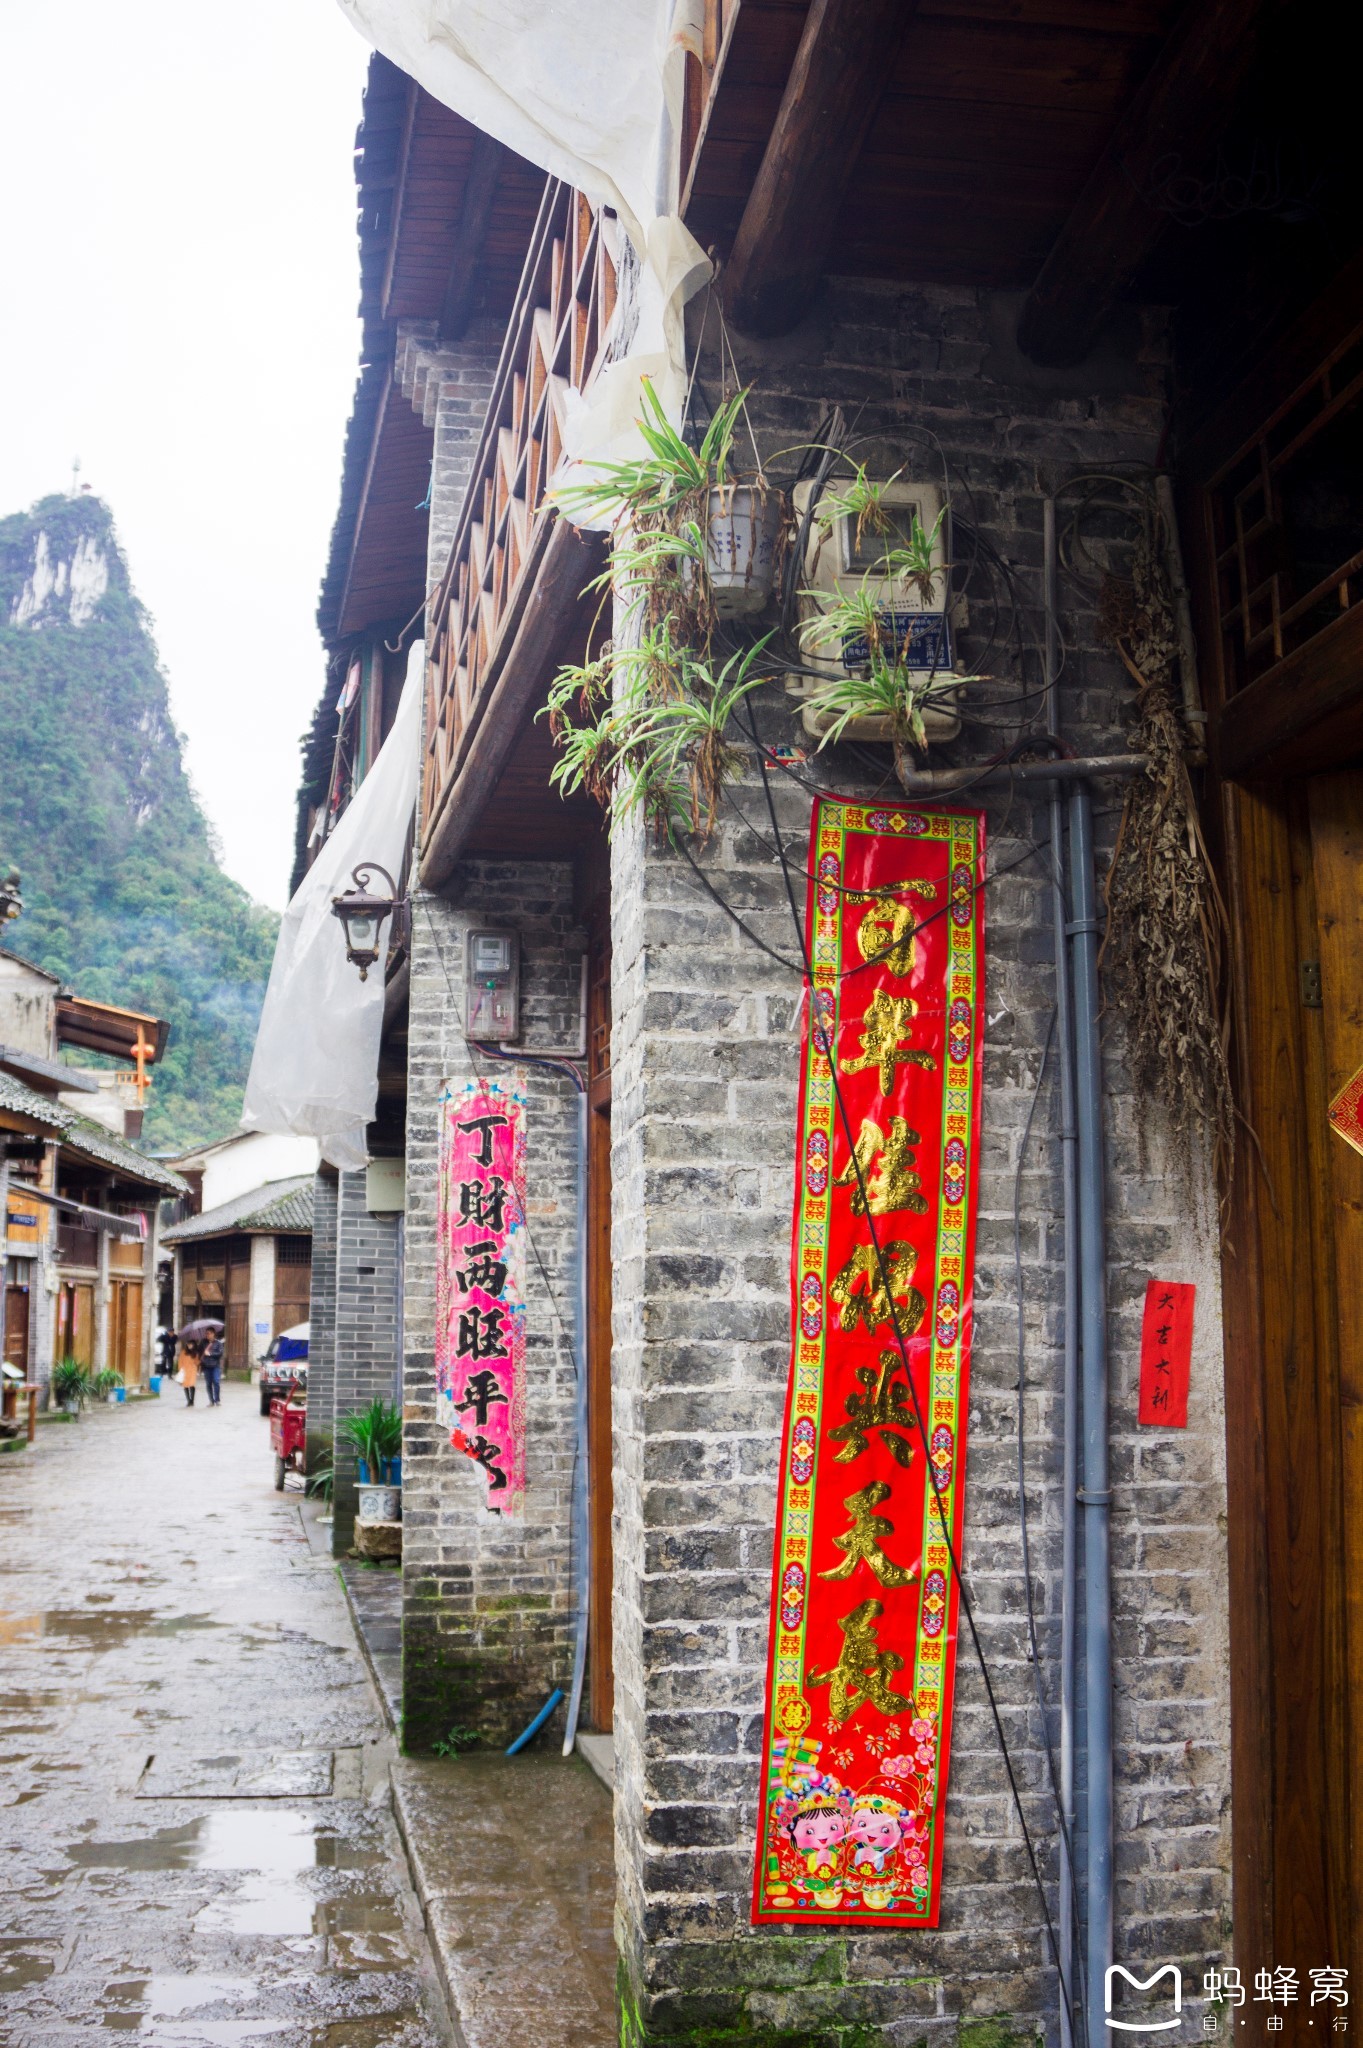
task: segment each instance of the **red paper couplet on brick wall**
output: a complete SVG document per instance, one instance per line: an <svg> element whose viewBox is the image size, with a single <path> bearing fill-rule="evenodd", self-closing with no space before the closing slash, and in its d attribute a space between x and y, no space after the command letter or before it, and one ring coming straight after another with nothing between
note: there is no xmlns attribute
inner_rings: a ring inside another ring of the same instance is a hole
<svg viewBox="0 0 1363 2048"><path fill-rule="evenodd" d="M982 964L983 817L819 799L812 819L808 921L815 984L805 1003L792 1268L794 1331L779 1486L754 1919L931 1927L937 1924L941 1875L941 1822L950 1732L959 1598L950 1550L960 1553L979 1133Z"/></svg>
<svg viewBox="0 0 1363 2048"><path fill-rule="evenodd" d="M1148 1280L1142 1327L1138 1423L1186 1428L1195 1295L1195 1285L1153 1279Z"/></svg>
<svg viewBox="0 0 1363 2048"><path fill-rule="evenodd" d="M526 1484L525 1293L526 1199L526 1099L522 1076L514 1068L510 1075L448 1083L439 1096L440 1135L438 1172L435 1355L438 1417L454 1450L466 1457L485 1482L487 1506L507 1517L521 1513Z"/></svg>

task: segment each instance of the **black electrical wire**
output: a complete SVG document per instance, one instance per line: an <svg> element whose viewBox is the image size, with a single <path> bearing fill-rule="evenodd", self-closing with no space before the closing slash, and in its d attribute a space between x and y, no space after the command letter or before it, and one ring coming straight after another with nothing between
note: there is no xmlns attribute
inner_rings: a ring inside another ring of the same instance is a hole
<svg viewBox="0 0 1363 2048"><path fill-rule="evenodd" d="M774 859L778 857L778 850L771 839L745 814L727 784L722 791L722 797L747 832L771 853ZM820 887L840 896L864 899L869 893L865 890L857 890L818 878L801 862L789 857L792 870L808 881L818 880ZM874 803L882 800L877 796L867 798L840 792L818 791L839 802ZM1039 857L1047 857L1048 849L1039 842L1027 841L1026 845L1028 853L1034 853ZM904 892L892 885L887 885L881 893L885 901L895 900ZM906 936L911 937L942 913L940 909L930 914ZM1021 865L1022 856L1018 861L995 870L986 879L986 883L994 879L995 874L1001 875L1010 871L1012 866ZM877 954L869 964L876 964L886 956ZM785 763L773 763L780 766L784 769ZM896 801L904 801L902 794Z"/></svg>
<svg viewBox="0 0 1363 2048"><path fill-rule="evenodd" d="M801 961L790 959L778 952L759 936L716 888L683 841L673 842L713 900L753 944L784 968L793 973L803 974L805 969ZM840 970L838 979L844 982L885 962L900 946L911 940L949 911L953 900L949 898L903 933L881 951L868 956L854 966ZM971 895L977 895L993 881L1012 871L1034 857L1044 857L1047 849L1035 842L1027 842L1022 853L1016 859L993 870L973 884ZM839 888L836 893L862 895L868 892L854 892ZM800 868L799 872L809 879L809 870ZM778 846L775 850L779 858L782 849ZM839 801L860 801L840 797Z"/></svg>
<svg viewBox="0 0 1363 2048"><path fill-rule="evenodd" d="M1030 1536L1026 1489L1025 1374L1025 1298L1021 1241L1021 1184L1035 1116L1044 1086L1059 1012L1052 1006L1039 1068L1018 1150L1013 1189L1013 1249L1018 1328L1017 1343L1017 1457L1020 1534L1029 1648L1047 1766L1059 1833L1066 1849L1070 1896L1077 1926L1080 1918L1076 1870L1071 1829L1064 1810L1055 1757L1049 1733L1049 1707L1043 1679L1032 1581ZM1081 1970L1078 1981L1082 2036L1087 2041L1087 2019L1084 1974Z"/></svg>
<svg viewBox="0 0 1363 2048"><path fill-rule="evenodd" d="M890 1275L870 1203L864 1172L857 1152L833 1046L817 1010L810 1004L810 1022L821 1052L828 1062L838 1115L855 1171L880 1280L890 1307L890 1320L908 1384L933 1501L958 1590L959 1609L965 1616L987 1698L1062 1992L1068 2008L1071 1994L1060 1960L1059 1948L1051 1913L991 1677L945 1508L931 1473L930 1443ZM804 964L807 984L812 990L815 981L805 933L796 900L793 875L783 858L787 897ZM761 769L772 829L779 851L784 849L764 761Z"/></svg>

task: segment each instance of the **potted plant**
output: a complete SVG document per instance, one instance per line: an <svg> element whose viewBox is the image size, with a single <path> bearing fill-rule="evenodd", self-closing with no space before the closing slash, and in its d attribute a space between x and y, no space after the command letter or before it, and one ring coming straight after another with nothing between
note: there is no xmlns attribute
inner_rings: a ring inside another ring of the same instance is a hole
<svg viewBox="0 0 1363 2048"><path fill-rule="evenodd" d="M105 1368L96 1375L93 1384L93 1397L102 1400L109 1406L116 1405L124 1396L124 1384L120 1375L111 1368Z"/></svg>
<svg viewBox="0 0 1363 2048"><path fill-rule="evenodd" d="M400 1517L399 1487L383 1482L382 1476L385 1460L401 1449L401 1416L393 1406L377 1397L365 1409L342 1419L338 1429L341 1441L355 1453L358 1468L359 1498L358 1519L362 1521L397 1521Z"/></svg>
<svg viewBox="0 0 1363 2048"><path fill-rule="evenodd" d="M950 571L941 542L945 507L927 529L915 509L904 528L887 496L898 476L880 482L869 477L863 464L853 464L851 479L819 497L810 522L814 557L831 544L836 523L845 521L854 531L858 556L864 554L867 534L872 537L871 563L859 578L839 580L834 589L803 589L806 613L797 638L808 668L819 680L806 699L804 723L822 748L844 737L890 741L899 763L910 749L921 755L927 746L932 720L940 737L951 737L959 726L956 699L962 684L984 679L957 673L951 664L949 631ZM898 610L893 592L911 593L924 611Z"/></svg>
<svg viewBox="0 0 1363 2048"><path fill-rule="evenodd" d="M560 489L556 497L567 515L610 516L612 563L593 586L602 610L617 596L622 613L614 634L588 662L559 670L544 711L561 754L552 778L564 794L582 788L608 808L612 827L641 809L662 840L682 829L708 836L722 788L742 763L726 731L739 704L767 677L762 658L767 638L736 652L715 650L719 621L763 610L774 582L785 501L759 471L746 480L734 471L734 446L747 392L740 391L720 406L695 449L670 424L646 379L640 429L647 453L633 462L601 464L593 481Z"/></svg>
<svg viewBox="0 0 1363 2048"><path fill-rule="evenodd" d="M54 1366L51 1382L52 1395L61 1410L69 1414L79 1413L91 1393L90 1380L85 1368L76 1360L68 1356Z"/></svg>
<svg viewBox="0 0 1363 2048"><path fill-rule="evenodd" d="M380 1474L390 1486L401 1488L402 1440L402 1414L396 1407L390 1406L386 1411L380 1446Z"/></svg>
<svg viewBox="0 0 1363 2048"><path fill-rule="evenodd" d="M734 450L748 392L741 390L719 405L696 449L669 422L649 379L642 380L643 416L636 422L648 453L633 461L600 464L594 480L560 488L555 497L564 510L611 516L616 584L629 583L631 556L640 572L639 587L670 572L691 603L723 620L762 612L770 597L777 565L785 499L758 468L746 478L735 469Z"/></svg>

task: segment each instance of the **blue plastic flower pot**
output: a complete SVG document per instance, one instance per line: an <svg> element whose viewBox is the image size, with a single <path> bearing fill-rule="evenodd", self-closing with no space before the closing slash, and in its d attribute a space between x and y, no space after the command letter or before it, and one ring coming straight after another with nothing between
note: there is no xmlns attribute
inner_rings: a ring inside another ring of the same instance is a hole
<svg viewBox="0 0 1363 2048"><path fill-rule="evenodd" d="M400 1487L402 1482L401 1473L402 1461L400 1456L384 1461L383 1474L385 1482L391 1485Z"/></svg>
<svg viewBox="0 0 1363 2048"><path fill-rule="evenodd" d="M358 1482L361 1486L370 1484L370 1472L368 1462L360 1457L357 1461L358 1469Z"/></svg>
<svg viewBox="0 0 1363 2048"><path fill-rule="evenodd" d="M127 1391L125 1386L121 1386L115 1389L115 1394L117 1403L122 1403L126 1402L127 1396Z"/></svg>
<svg viewBox="0 0 1363 2048"><path fill-rule="evenodd" d="M158 1374L152 1374L149 1378L149 1386L150 1390L153 1395L159 1396L162 1380L162 1376Z"/></svg>

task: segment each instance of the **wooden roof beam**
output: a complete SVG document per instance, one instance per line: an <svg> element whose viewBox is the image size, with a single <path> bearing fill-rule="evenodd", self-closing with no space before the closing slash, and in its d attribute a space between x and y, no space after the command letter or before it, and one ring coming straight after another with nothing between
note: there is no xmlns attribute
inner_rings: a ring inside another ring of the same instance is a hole
<svg viewBox="0 0 1363 2048"><path fill-rule="evenodd" d="M474 136L472 152L449 272L439 319L439 342L444 347L462 338L471 317L479 278L479 265L502 170L513 154L502 144L479 130Z"/></svg>
<svg viewBox="0 0 1363 2048"><path fill-rule="evenodd" d="M1263 0L1188 0L1170 37L1121 117L1033 285L1019 320L1018 345L1033 360L1051 367L1070 367L1087 357L1112 306L1132 282L1170 220L1152 197L1161 160L1186 159L1216 143L1228 126L1255 54L1258 30L1268 9Z"/></svg>
<svg viewBox="0 0 1363 2048"><path fill-rule="evenodd" d="M827 267L845 195L892 71L900 43L916 11L915 0L812 0L778 113L720 282L728 314L740 329L754 336L787 332L799 320Z"/></svg>

